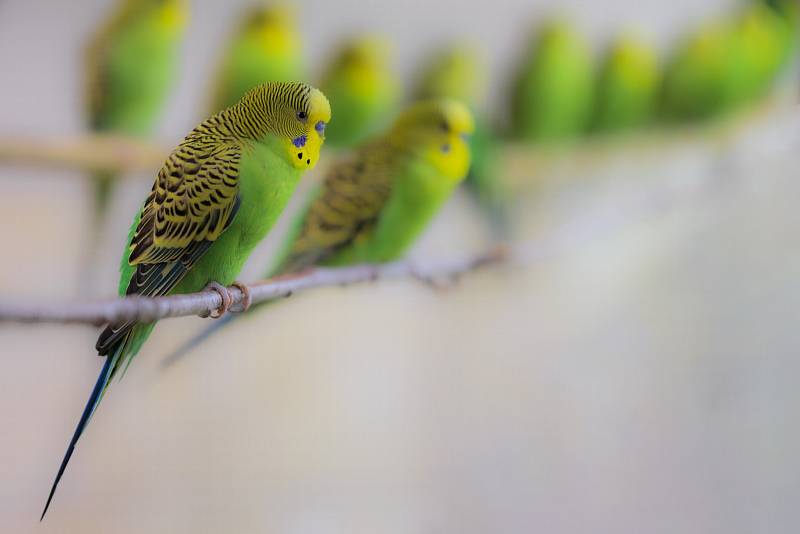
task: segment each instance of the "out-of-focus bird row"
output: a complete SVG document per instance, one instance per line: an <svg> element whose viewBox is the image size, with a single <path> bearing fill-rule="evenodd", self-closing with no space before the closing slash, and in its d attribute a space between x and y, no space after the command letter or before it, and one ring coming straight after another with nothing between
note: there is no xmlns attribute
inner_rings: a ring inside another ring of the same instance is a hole
<svg viewBox="0 0 800 534"><path fill-rule="evenodd" d="M499 173L491 149L499 138L544 144L574 141L588 136L705 119L726 114L764 95L772 87L797 47L800 10L794 0L752 0L733 14L703 24L686 33L663 57L639 32L627 32L614 39L598 59L580 31L568 19L548 20L537 27L523 49L509 85L505 122L486 115L487 71L478 46L465 39L432 52L417 71L408 99L402 99L401 82L392 65L391 43L374 33L354 36L340 45L317 80L317 86L329 97L336 117L326 134L329 146L343 150L354 147L387 127L404 100L446 96L463 101L477 116L477 129L472 142L473 168L468 181L484 205L497 207L503 196L502 187L490 177ZM92 129L142 137L152 132L176 75L182 35L189 19L189 0L124 0L89 45L88 123ZM243 14L223 47L210 92L207 111L216 112L236 102L249 88L267 81L310 80L302 36L297 21L299 7L283 3L259 3ZM105 175L96 177L98 217L102 214L111 180Z"/></svg>

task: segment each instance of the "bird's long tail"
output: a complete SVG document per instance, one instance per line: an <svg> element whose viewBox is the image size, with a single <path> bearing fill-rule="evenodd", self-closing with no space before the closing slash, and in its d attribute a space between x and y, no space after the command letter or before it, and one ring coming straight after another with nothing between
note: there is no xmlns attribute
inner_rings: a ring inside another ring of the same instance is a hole
<svg viewBox="0 0 800 534"><path fill-rule="evenodd" d="M74 451L75 446L101 399L111 376L113 370L118 359L119 350L106 356L106 361L102 369L79 421L57 473L46 502L40 521L44 518L61 478Z"/></svg>

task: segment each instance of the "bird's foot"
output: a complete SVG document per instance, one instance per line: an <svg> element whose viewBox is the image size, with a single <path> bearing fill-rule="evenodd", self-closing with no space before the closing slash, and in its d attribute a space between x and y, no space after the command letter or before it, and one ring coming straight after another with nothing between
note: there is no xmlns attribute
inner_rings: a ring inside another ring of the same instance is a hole
<svg viewBox="0 0 800 534"><path fill-rule="evenodd" d="M219 308L210 312L206 312L200 316L204 318L209 317L213 319L217 319L223 316L227 312L231 305L232 300L229 292L227 288L216 282L213 281L208 283L204 289L204 291L212 290L219 294L222 302Z"/></svg>
<svg viewBox="0 0 800 534"><path fill-rule="evenodd" d="M237 288L241 291L242 295L242 300L239 304L236 310L231 309L230 311L243 312L248 310L252 304L252 299L249 287L241 282L235 281L231 285Z"/></svg>

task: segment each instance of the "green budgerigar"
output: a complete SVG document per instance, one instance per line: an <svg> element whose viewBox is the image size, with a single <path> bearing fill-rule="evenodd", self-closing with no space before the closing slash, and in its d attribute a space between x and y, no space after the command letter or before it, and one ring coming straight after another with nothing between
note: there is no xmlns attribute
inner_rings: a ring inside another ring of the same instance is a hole
<svg viewBox="0 0 800 534"><path fill-rule="evenodd" d="M88 126L95 131L116 133L131 136L146 136L151 134L165 103L170 90L177 78L180 46L188 15L188 0L121 0L111 16L90 41L86 54L87 76L87 104ZM94 175L96 224L103 217L114 176L107 172Z"/></svg>
<svg viewBox="0 0 800 534"><path fill-rule="evenodd" d="M778 12L759 2L755 2L746 8L737 22L736 32L741 42L743 64L746 74L743 98L752 98L757 97L769 90L780 72L791 52L793 37L790 26L785 18Z"/></svg>
<svg viewBox="0 0 800 534"><path fill-rule="evenodd" d="M747 91L747 72L742 68L745 64L741 40L738 36L734 25L729 19L705 24L686 37L674 51L666 68L662 85L661 112L666 119L675 121L704 119L726 113L735 108L742 100Z"/></svg>
<svg viewBox="0 0 800 534"><path fill-rule="evenodd" d="M284 4L265 3L254 7L245 13L234 32L224 55L217 74L211 105L211 111L215 112L234 104L252 87L266 82L295 81L305 79L305 63L301 36L296 25L294 7Z"/></svg>
<svg viewBox="0 0 800 534"><path fill-rule="evenodd" d="M470 164L469 136L474 130L473 117L466 106L454 100L438 99L415 103L405 110L385 134L361 145L350 154L330 167L322 184L315 190L307 207L297 216L274 266L266 273L267 277L293 273L315 266L340 266L361 263L380 263L400 259L415 241L466 175ZM168 359L173 361L233 320L235 315L228 315L199 334Z"/></svg>
<svg viewBox="0 0 800 534"><path fill-rule="evenodd" d="M481 59L478 49L466 43L455 43L435 52L423 66L419 74L413 94L414 98L418 100L438 98L449 98L458 100L468 105L475 118L475 131L470 138L471 166L465 182L489 217L493 227L501 236L508 231L505 205L508 200L506 191L501 177L502 167L500 159L497 155L497 140L482 109L487 86L485 67Z"/></svg>
<svg viewBox="0 0 800 534"><path fill-rule="evenodd" d="M285 206L303 172L316 164L331 113L328 101L321 92L303 83L270 83L252 89L237 104L214 115L197 126L169 156L158 173L151 191L134 220L121 264L119 295L157 296L199 291L208 286L220 293L223 313L231 299L224 286L232 284L254 247L267 233ZM112 379L123 374L156 324L130 321L108 326L99 337L95 348L106 360L60 466L42 514L43 519L77 442Z"/></svg>
<svg viewBox="0 0 800 534"><path fill-rule="evenodd" d="M338 51L322 77L319 86L328 97L336 114L336 122L330 126L327 142L330 146L346 148L354 146L383 129L396 113L400 95L399 82L392 68L389 42L375 35L366 35L347 40Z"/></svg>
<svg viewBox="0 0 800 534"><path fill-rule="evenodd" d="M571 140L585 132L591 117L594 86L593 63L590 48L580 33L565 21L549 21L539 28L527 50L513 83L511 103L511 132L515 138L528 141L545 142Z"/></svg>
<svg viewBox="0 0 800 534"><path fill-rule="evenodd" d="M613 132L645 126L652 120L656 112L661 79L661 74L656 51L648 42L633 36L623 36L612 44L603 62L598 75L594 103L592 130L596 132Z"/></svg>

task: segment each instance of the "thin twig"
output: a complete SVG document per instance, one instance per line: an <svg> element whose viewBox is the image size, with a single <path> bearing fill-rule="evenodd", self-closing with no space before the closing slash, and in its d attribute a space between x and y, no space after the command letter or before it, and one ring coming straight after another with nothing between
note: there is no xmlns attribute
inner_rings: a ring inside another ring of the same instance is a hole
<svg viewBox="0 0 800 534"><path fill-rule="evenodd" d="M136 296L97 301L64 303L31 303L20 301L0 300L0 322L12 321L30 323L50 322L59 323L81 323L97 325L129 321L150 322L166 318L207 314L222 306L221 296L212 289L196 293L151 298ZM428 269L421 270L411 263L404 261L382 265L359 265L341 268L318 268L293 275L283 276L248 284L253 303L278 299L299 292L318 287L347 285L389 278L413 277L426 282L431 279L456 278L464 274L504 261L508 256L506 247L495 247L485 253L467 259L435 266ZM239 288L232 286L228 289L231 299L232 312L239 309L244 296Z"/></svg>

